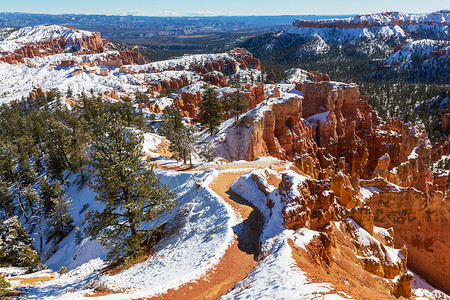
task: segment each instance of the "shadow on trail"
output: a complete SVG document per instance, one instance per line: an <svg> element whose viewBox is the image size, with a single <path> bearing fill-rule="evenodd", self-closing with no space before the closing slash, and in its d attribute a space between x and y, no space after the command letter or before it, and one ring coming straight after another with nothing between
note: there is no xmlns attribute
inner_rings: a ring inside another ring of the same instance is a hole
<svg viewBox="0 0 450 300"><path fill-rule="evenodd" d="M229 190L226 193L230 199L239 204L247 206L251 208L252 210L247 219L243 220L240 224L233 226L233 232L237 235L238 247L240 250L248 254L252 254L256 262L259 255L260 247L260 236L262 232L264 222L264 218L258 209L254 207L251 203L247 201L237 194Z"/></svg>

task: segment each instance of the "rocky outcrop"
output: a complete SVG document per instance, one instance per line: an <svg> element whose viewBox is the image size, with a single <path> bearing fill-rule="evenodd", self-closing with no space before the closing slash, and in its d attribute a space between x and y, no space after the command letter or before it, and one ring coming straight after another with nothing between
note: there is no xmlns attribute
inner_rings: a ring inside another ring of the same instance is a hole
<svg viewBox="0 0 450 300"><path fill-rule="evenodd" d="M271 99L258 111L245 115L233 132L248 136L248 150L239 152L234 159L246 159L251 160L268 155L283 159L293 160L298 171L326 184L328 191L332 192L338 203L350 211L344 215L356 219L367 232L371 233L373 226L394 227L396 247L408 246L409 252L409 266L431 282L443 288L450 286L444 270L450 269L448 235L447 229L450 220L448 199L446 193L447 174L443 172L433 174L430 164L437 158L449 153L450 143L447 137L431 148L424 126L408 126L395 117L381 124L365 97L361 97L357 86L353 85L322 81L318 82L302 82L303 98ZM306 180L295 197L288 201L284 211L284 225L291 229L314 226L319 227L329 221L328 214L313 219L317 199ZM279 190L289 190L287 178ZM383 274L395 274L382 267ZM366 260L368 270L373 262ZM381 270L379 266L373 265L373 270ZM247 147L244 141L238 145ZM223 145L229 142L226 138Z"/></svg>
<svg viewBox="0 0 450 300"><path fill-rule="evenodd" d="M407 272L407 262L408 252L405 246L400 249L393 248L393 229L386 230L374 226L374 215L369 207L361 205L348 209L335 202L336 196L331 190L331 178L324 180L318 180L291 170L281 172L281 180L276 188L274 181L269 179L278 176L274 170L257 170L243 176L247 182L252 181L267 199L266 204L270 211L268 218L274 218L265 222L273 225L274 220L280 220L279 216L280 212L283 226L293 232L289 242L294 252L293 256L299 264L300 268L309 273L321 268L327 274L338 274L334 279L342 282L341 273L346 274L350 271L362 286L370 285L379 278L380 286L389 295L408 297L411 293L411 273ZM247 191L249 183L243 184L240 178L235 184ZM305 243L305 235L311 237ZM363 277L371 279L364 281ZM313 264L308 266L308 261Z"/></svg>
<svg viewBox="0 0 450 300"><path fill-rule="evenodd" d="M315 180L308 178L299 176L290 172L283 173L279 189L281 200L284 205L282 211L284 217L284 221L283 225L288 229L296 230L303 227L315 230L323 231L335 219L334 207L331 205L334 201L334 194L330 189L330 181L325 181Z"/></svg>
<svg viewBox="0 0 450 300"><path fill-rule="evenodd" d="M318 28L361 28L387 26L395 26L397 25L404 26L421 24L437 26L448 26L450 22L445 22L446 18L435 18L432 14L425 16L418 16L403 14L396 12L382 12L382 13L359 15L351 18L343 19L330 19L310 21L298 19L293 22L293 27ZM441 12L442 14L446 14L446 12Z"/></svg>
<svg viewBox="0 0 450 300"><path fill-rule="evenodd" d="M261 70L261 65L259 59L253 57L253 54L251 53L247 50L243 48L235 48L229 51L230 56L231 56L237 60L239 64L242 69L246 70L250 67L249 66L257 70Z"/></svg>
<svg viewBox="0 0 450 300"><path fill-rule="evenodd" d="M251 85L253 84L248 84L244 86L244 95L248 104L248 109L252 109L256 107L256 105L264 101L265 97L264 84L259 84Z"/></svg>
<svg viewBox="0 0 450 300"><path fill-rule="evenodd" d="M255 119L251 116L244 117L241 121L244 125L247 122L253 122L252 130L249 136L250 141L246 159L252 160L262 156L273 156L282 159L292 159L296 154L313 153L316 151L316 146L312 138L311 127L306 124L301 118L302 102L300 98L290 98L288 100L271 104L271 109L264 112L261 118Z"/></svg>
<svg viewBox="0 0 450 300"><path fill-rule="evenodd" d="M86 54L103 53L105 49L104 47L105 41L101 39L100 33L92 33L92 35L83 37L75 40L64 39L59 37L47 40L37 43L29 43L13 51L16 61L20 61L24 58L40 57L45 56L68 52L79 54ZM5 59L4 55L1 59ZM9 55L11 58L13 55Z"/></svg>
<svg viewBox="0 0 450 300"><path fill-rule="evenodd" d="M158 82L152 82L148 84L147 93L154 95L154 94L159 93L166 93L170 90L176 90L188 85L189 84L189 80L188 78L184 76L180 76L180 78L171 78L166 80L162 80Z"/></svg>
<svg viewBox="0 0 450 300"><path fill-rule="evenodd" d="M200 91L195 92L197 93L193 93L183 92L181 94L181 102L176 102L179 103L175 106L178 107L184 112L187 117L195 119L197 118L200 111L199 109L201 101L202 101L202 96Z"/></svg>
<svg viewBox="0 0 450 300"><path fill-rule="evenodd" d="M450 269L450 246L448 242L450 238L450 234L447 229L450 224L450 201L445 200L441 192L434 193L432 198L427 200L421 192L412 187L399 187L379 178L361 182L361 186L376 191L365 202L373 211L375 224L386 228L394 227L394 234L395 246L400 247L406 244L409 252L408 265L422 276L440 287L448 293L449 282L446 270Z"/></svg>
<svg viewBox="0 0 450 300"><path fill-rule="evenodd" d="M412 295L411 286L412 280L413 282L414 277L412 273L408 271L409 272L406 272L396 280L394 286L392 290L392 294L397 298L401 297L410 298Z"/></svg>
<svg viewBox="0 0 450 300"><path fill-rule="evenodd" d="M207 82L219 87L223 87L228 86L228 82L225 76L221 75L217 75L210 73L206 73L208 74L203 75L203 81Z"/></svg>

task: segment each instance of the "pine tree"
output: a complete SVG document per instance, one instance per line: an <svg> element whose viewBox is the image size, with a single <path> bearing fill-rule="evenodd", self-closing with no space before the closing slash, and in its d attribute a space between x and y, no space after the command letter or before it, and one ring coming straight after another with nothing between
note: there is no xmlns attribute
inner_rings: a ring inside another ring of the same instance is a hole
<svg viewBox="0 0 450 300"><path fill-rule="evenodd" d="M235 123L237 123L239 119L239 115L247 110L248 104L245 99L244 95L240 90L238 91L224 96L223 103L223 107L225 111L230 116L235 118Z"/></svg>
<svg viewBox="0 0 450 300"><path fill-rule="evenodd" d="M47 220L47 224L49 228L48 236L49 240L54 240L56 243L60 241L74 228L73 224L73 219L70 213L71 209L71 201L63 191L61 185L55 180L54 191L54 197L50 200L54 203L53 208L49 213Z"/></svg>
<svg viewBox="0 0 450 300"><path fill-rule="evenodd" d="M202 101L200 107L200 112L199 119L200 123L209 127L210 134L213 135L216 128L218 126L221 124L222 116L222 106L218 97L218 92L214 87L209 85L205 85L204 88L205 89L202 95Z"/></svg>
<svg viewBox="0 0 450 300"><path fill-rule="evenodd" d="M192 166L192 154L195 150L195 145L198 139L196 133L197 131L195 127L190 125L182 127L179 131L175 133L171 141L169 148L170 151L174 153L174 158L179 160L183 159L184 164L186 164L188 157Z"/></svg>
<svg viewBox="0 0 450 300"><path fill-rule="evenodd" d="M96 130L90 151L94 175L91 187L98 195L95 200L103 203L105 207L103 211L88 211L87 218L89 225L85 231L86 235L93 239L97 239L105 248L109 249L108 258L113 259L123 256L129 257L139 255L141 251L141 241L149 232L142 228L143 223L149 222L163 212L173 207L174 203L173 199L174 193L170 192L167 186L161 184L153 168L143 157L142 148L143 136L125 127L118 114L107 117L102 127Z"/></svg>
<svg viewBox="0 0 450 300"><path fill-rule="evenodd" d="M217 153L215 149L214 144L212 141L208 141L203 147L201 151L200 152L200 156L204 158L207 162L211 162L212 161L217 157Z"/></svg>
<svg viewBox="0 0 450 300"><path fill-rule="evenodd" d="M63 174L66 169L71 168L72 170L72 165L69 158L70 154L70 140L72 135L72 131L69 126L61 121L52 118L48 120L47 135L46 141L47 143L48 155L46 161L48 171L51 177L59 179L61 182L63 179Z"/></svg>
<svg viewBox="0 0 450 300"><path fill-rule="evenodd" d="M45 177L42 177L40 182L39 197L39 198L42 202L43 206L43 211L46 213L54 209L55 203L54 199L58 197L56 191L58 188L59 183L55 181L51 184Z"/></svg>
<svg viewBox="0 0 450 300"><path fill-rule="evenodd" d="M0 222L0 265L27 266L33 265L39 262L39 257L36 251L34 250L33 245L34 240L30 238L28 231L23 227L16 215L10 218Z"/></svg>
<svg viewBox="0 0 450 300"><path fill-rule="evenodd" d="M0 274L0 296L1 296L7 293L9 288L10 288L11 284L6 280L3 274Z"/></svg>
<svg viewBox="0 0 450 300"><path fill-rule="evenodd" d="M135 100L138 105L139 114L143 120L143 107L148 106L148 105L150 102L148 95L145 94L141 92L137 91L135 94Z"/></svg>
<svg viewBox="0 0 450 300"><path fill-rule="evenodd" d="M8 187L8 184L0 178L0 209L2 210L2 214L3 218L12 216L14 213L14 206L13 201L14 199Z"/></svg>
<svg viewBox="0 0 450 300"><path fill-rule="evenodd" d="M171 142L173 139L175 134L180 131L183 127L182 116L180 111L174 108L168 107L166 107L163 111L162 117L162 121L159 127L159 132L160 134L166 136Z"/></svg>

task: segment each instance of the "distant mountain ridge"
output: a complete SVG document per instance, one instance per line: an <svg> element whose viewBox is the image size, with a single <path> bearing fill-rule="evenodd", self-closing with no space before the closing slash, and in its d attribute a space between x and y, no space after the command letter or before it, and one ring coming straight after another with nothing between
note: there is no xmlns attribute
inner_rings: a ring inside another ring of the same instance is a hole
<svg viewBox="0 0 450 300"><path fill-rule="evenodd" d="M321 71L330 73L329 69L319 69L323 67L327 68L331 63L354 66L358 63L362 64L353 72L360 78L366 76L384 79L436 82L449 82L448 67L450 33L450 11L443 11L427 14L411 14L399 12L385 12L365 14L343 19L309 20L296 19L288 29L273 33L259 36L248 40L241 45L263 60L278 63L289 65L293 63L304 64L302 68L316 68Z"/></svg>
<svg viewBox="0 0 450 300"><path fill-rule="evenodd" d="M0 12L0 27L4 27L13 26L18 27L27 26L46 25L51 24L66 25L70 24L75 25L100 25L110 24L136 26L141 26L147 24L160 24L167 23L167 24L183 22L187 24L198 23L217 23L221 22L229 23L234 22L236 26L242 26L242 24L259 25L291 25L292 19L299 18L306 20L316 20L333 18L340 19L354 16L352 15L288 15L266 16L185 16L178 17L156 16L134 16L130 15L124 16L119 15L77 14L59 14L55 15L49 14L38 14L15 12Z"/></svg>
<svg viewBox="0 0 450 300"><path fill-rule="evenodd" d="M413 35L418 35L423 36L432 34L432 38L439 38L440 36L449 34L450 14L446 11L427 14L412 14L397 12L386 12L365 14L343 19L307 20L298 19L294 20L292 26L282 33L290 35L312 36L316 34L327 40L338 40L343 41L356 38L378 39L383 38L397 38L401 39Z"/></svg>

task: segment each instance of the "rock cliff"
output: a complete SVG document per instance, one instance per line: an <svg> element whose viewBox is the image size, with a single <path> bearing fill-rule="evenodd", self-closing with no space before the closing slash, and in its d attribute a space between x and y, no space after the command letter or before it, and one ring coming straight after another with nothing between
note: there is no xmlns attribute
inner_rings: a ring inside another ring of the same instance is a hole
<svg viewBox="0 0 450 300"><path fill-rule="evenodd" d="M447 137L433 149L423 126L409 126L395 118L381 122L364 97L360 96L358 87L354 85L323 81L319 82L308 81L301 84L303 97L275 98L259 105L241 118L240 125L230 131L229 136L236 136L236 131L248 136L249 144L239 144L246 149L226 158L253 160L262 156L272 156L293 161L298 171L312 178L304 181L289 198L284 209L284 223L288 228L297 229L303 227L318 229L327 225L334 219L334 211L328 209L334 198L349 211L347 215L358 221L360 226L370 232L373 225L394 229L395 247L406 245L409 251L408 262L409 266L431 282L448 292L450 282L446 273L450 266L449 226L450 216L450 207L446 187L448 173L432 173L431 162L449 153ZM366 267L377 274L390 274L394 274L367 260ZM222 155L236 140L225 138L218 146L218 151ZM284 175L279 193L284 196L286 190L292 190L293 183ZM409 280L409 275L405 277L401 284ZM367 207L362 210L357 207Z"/></svg>

